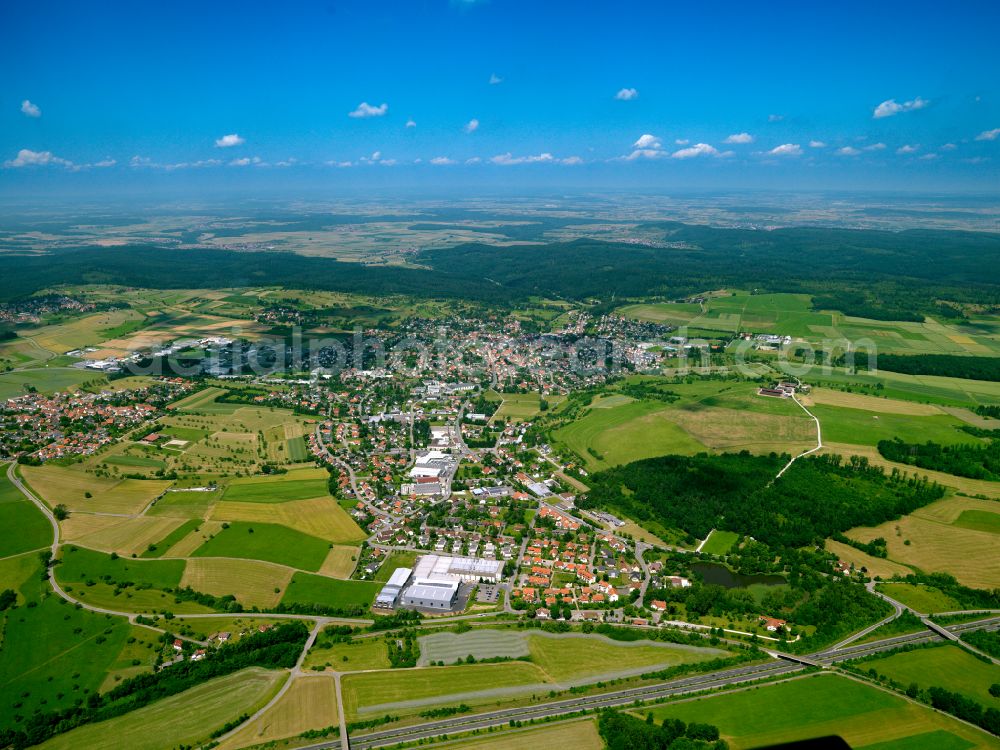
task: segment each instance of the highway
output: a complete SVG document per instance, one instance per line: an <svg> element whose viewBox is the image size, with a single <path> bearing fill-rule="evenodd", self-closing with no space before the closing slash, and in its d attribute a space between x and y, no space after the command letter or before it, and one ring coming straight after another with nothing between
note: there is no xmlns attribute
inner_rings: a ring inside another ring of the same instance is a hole
<svg viewBox="0 0 1000 750"><path fill-rule="evenodd" d="M595 695L551 701L535 705L461 716L350 737L350 746L356 750L381 747L448 734L508 725L512 721L527 721L571 715L580 711L629 706L637 701L645 702L761 680L790 676L806 669L807 665L797 660L802 657L780 654L775 660L764 664L747 665L721 671L684 677L658 684L632 688ZM866 657L906 645L916 645L943 639L936 633L929 630L889 638L870 643L840 648L835 647L808 655L804 660L826 667L845 661ZM983 620L950 626L946 629L952 634L981 629L1000 630L1000 617L991 617ZM305 746L299 750L334 750L342 747L337 739Z"/></svg>

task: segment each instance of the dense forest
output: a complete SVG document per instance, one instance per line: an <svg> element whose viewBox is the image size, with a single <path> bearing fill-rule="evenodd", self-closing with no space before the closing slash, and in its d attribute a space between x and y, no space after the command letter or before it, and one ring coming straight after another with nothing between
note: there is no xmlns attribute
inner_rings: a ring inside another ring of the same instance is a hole
<svg viewBox="0 0 1000 750"><path fill-rule="evenodd" d="M1000 234L925 230L894 232L800 227L766 231L693 226L668 222L648 226L659 231L671 247L651 247L591 240L505 247L474 243L422 252L415 260L426 268L377 267L281 252L241 252L211 249L179 250L140 245L117 248L82 247L35 256L0 256L0 270L6 281L3 299L15 299L58 284L105 283L156 288L185 288L193 277L205 288L229 288L264 284L376 294L400 293L424 297L463 298L501 305L537 295L584 299L617 300L655 296L675 298L722 286L817 294L822 306L877 318L917 319L923 314L943 314L938 299L1000 303L1000 272L992 261L1000 252Z"/></svg>
<svg viewBox="0 0 1000 750"><path fill-rule="evenodd" d="M754 456L745 452L738 454L682 456L665 456L632 463L591 476L591 493L578 502L584 507L612 507L640 520L653 520L667 527L680 529L702 539L713 528L739 532L776 547L805 545L859 525L873 526L898 517L944 496L940 486L894 472L888 475L857 456L844 463L839 456L812 457L796 462L779 480L771 481L787 459L779 456Z"/></svg>
<svg viewBox="0 0 1000 750"><path fill-rule="evenodd" d="M1000 441L993 440L983 445L960 444L956 445L941 445L931 441L921 444L907 443L898 438L892 440L883 440L878 442L878 449L881 455L889 460L931 470L946 472L957 476L996 481L1000 480Z"/></svg>
<svg viewBox="0 0 1000 750"><path fill-rule="evenodd" d="M881 369L900 373L916 375L931 375L1000 382L1000 358L994 357L938 354L905 355L887 354L879 354L877 358L877 366ZM865 359L861 358L858 362L859 367L864 366Z"/></svg>

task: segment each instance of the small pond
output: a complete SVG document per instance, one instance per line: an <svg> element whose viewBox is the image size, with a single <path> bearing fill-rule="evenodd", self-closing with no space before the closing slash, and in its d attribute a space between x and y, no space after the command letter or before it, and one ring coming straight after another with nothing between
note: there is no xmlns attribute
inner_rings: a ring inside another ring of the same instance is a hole
<svg viewBox="0 0 1000 750"><path fill-rule="evenodd" d="M752 585L757 584L768 586L778 585L788 583L783 576L772 574L743 575L734 572L722 564L707 562L699 562L691 565L692 571L701 575L705 583L720 585L726 588L746 588Z"/></svg>

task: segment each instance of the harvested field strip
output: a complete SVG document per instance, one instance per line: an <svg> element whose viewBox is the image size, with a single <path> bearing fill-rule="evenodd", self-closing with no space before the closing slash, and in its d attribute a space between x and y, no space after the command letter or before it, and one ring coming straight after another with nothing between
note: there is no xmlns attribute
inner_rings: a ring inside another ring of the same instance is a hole
<svg viewBox="0 0 1000 750"><path fill-rule="evenodd" d="M266 608L275 606L279 601L294 572L291 568L258 561L217 558L191 558L187 563L180 585L217 596L233 595L243 606Z"/></svg>

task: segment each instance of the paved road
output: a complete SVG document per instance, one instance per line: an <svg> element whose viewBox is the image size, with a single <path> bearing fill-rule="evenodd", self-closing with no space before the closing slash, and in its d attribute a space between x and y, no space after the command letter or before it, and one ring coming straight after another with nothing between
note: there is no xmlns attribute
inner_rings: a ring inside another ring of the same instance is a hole
<svg viewBox="0 0 1000 750"><path fill-rule="evenodd" d="M583 710L628 706L637 701L643 702L755 681L793 675L805 669L806 665L789 654L773 661L761 664L743 666L718 672L687 677L655 685L627 689L591 696L546 702L532 706L508 709L469 716L463 716L356 736L351 739L351 745L357 750L380 747L453 733L506 725L510 722L563 716ZM924 631L842 649L832 648L807 656L806 661L824 666L872 655L908 644L912 645L939 640L940 636L930 631ZM1000 629L1000 616L985 620L948 627L952 633L978 629ZM306 746L299 750L331 750L342 747L337 739Z"/></svg>

